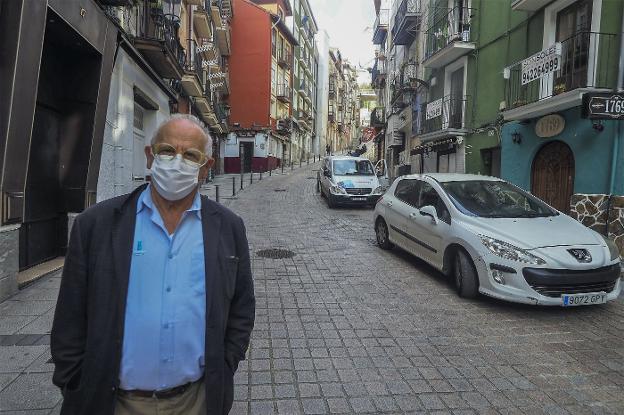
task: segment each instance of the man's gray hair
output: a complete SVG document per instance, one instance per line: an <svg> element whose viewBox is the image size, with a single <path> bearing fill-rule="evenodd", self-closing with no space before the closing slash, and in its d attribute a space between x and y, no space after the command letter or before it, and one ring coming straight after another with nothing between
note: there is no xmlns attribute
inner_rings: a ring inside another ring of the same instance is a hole
<svg viewBox="0 0 624 415"><path fill-rule="evenodd" d="M204 147L204 151L208 157L212 157L212 145L213 141L211 136L207 128L205 128L203 123L195 116L190 114L185 114L177 113L171 115L168 119L161 123L155 132L152 138L151 143L152 145L159 142L161 139L162 128L171 122L178 120L187 120L195 125L203 132L205 139Z"/></svg>

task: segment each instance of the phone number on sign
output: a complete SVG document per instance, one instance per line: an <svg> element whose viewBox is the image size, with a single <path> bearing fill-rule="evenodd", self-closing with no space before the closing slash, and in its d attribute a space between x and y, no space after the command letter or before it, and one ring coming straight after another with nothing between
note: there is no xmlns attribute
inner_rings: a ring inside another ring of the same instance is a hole
<svg viewBox="0 0 624 415"><path fill-rule="evenodd" d="M554 56L543 62L539 62L536 64L525 67L522 71L522 86L549 73L553 72L560 69L560 56Z"/></svg>

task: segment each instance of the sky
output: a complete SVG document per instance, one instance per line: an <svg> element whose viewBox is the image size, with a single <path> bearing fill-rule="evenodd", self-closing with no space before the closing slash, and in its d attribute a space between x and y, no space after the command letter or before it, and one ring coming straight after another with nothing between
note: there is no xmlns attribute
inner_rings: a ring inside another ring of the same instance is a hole
<svg viewBox="0 0 624 415"><path fill-rule="evenodd" d="M375 19L375 12L373 0L309 0L311 7L320 30L326 30L330 39L330 46L340 49L342 56L358 66L372 67L374 58L374 48L372 42L372 29ZM359 72L359 83L370 83L370 75L366 72Z"/></svg>

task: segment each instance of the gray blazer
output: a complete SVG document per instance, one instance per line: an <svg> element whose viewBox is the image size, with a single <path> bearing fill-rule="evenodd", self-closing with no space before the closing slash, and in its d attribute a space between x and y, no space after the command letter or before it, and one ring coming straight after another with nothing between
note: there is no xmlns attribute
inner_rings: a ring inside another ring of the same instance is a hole
<svg viewBox="0 0 624 415"><path fill-rule="evenodd" d="M142 186L130 194L104 201L86 210L77 217L72 228L51 335L51 350L55 368L52 381L61 389L64 396L62 414L113 415L118 386L127 293L138 197L146 186ZM243 220L221 205L202 196L201 206L205 259L206 295L206 326L205 379L208 414L228 414L233 402L233 376L240 360L244 359L254 322L255 300L248 244Z"/></svg>

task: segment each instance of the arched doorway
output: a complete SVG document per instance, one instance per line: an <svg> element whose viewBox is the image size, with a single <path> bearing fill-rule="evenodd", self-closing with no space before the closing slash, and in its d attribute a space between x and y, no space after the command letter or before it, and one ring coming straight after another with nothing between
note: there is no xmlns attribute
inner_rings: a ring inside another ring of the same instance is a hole
<svg viewBox="0 0 624 415"><path fill-rule="evenodd" d="M573 193L574 185L574 156L569 146L561 141L554 141L543 146L538 152L533 160L531 188L532 194L548 203L555 208L567 214L570 208L570 200Z"/></svg>

